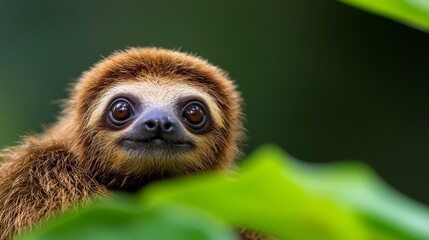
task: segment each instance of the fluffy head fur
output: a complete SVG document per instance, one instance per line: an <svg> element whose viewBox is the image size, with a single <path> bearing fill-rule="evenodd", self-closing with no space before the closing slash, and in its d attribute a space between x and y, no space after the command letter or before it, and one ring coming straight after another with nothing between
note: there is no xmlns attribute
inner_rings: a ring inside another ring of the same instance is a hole
<svg viewBox="0 0 429 240"><path fill-rule="evenodd" d="M25 138L21 145L3 150L0 155L4 163L0 163L0 239L5 239L38 222L79 202L94 196L104 196L112 190L134 191L147 183L157 179L189 174L211 170L229 169L240 152L239 147L243 134L241 107L241 98L233 83L222 70L197 57L174 51L154 48L133 48L126 51L118 52L98 63L88 71L72 86L69 99L64 103L64 109L56 123L42 134ZM152 150L123 148L118 142L133 129L129 126L114 129L106 123L106 115L112 100L119 96L134 99L137 106L144 113L145 109L154 108L174 113L180 118L177 108L185 100L196 99L204 103L210 123L208 128L201 132L192 132L180 121L183 137L193 144L184 151L177 151L161 149Z"/></svg>
<svg viewBox="0 0 429 240"><path fill-rule="evenodd" d="M118 181L125 185L122 180L125 176L131 179L143 176L156 178L174 175L182 175L209 170L229 168L239 153L239 142L243 134L240 107L241 99L233 83L222 70L209 64L205 60L178 52L153 48L143 49L134 48L123 52L118 52L95 65L90 71L86 72L72 89L71 96L58 123L50 132L58 137L72 140L73 152L93 169L101 173L101 177L110 184ZM193 139L196 146L190 151L173 156L163 153L147 156L119 148L117 142L119 137L126 129L117 131L107 128L103 123L105 116L105 110L114 96L123 94L130 95L136 98L144 104L156 105L161 108L172 108L176 102L189 96L201 98L208 106L212 122L210 130L203 134L193 134L187 132L188 137Z"/></svg>

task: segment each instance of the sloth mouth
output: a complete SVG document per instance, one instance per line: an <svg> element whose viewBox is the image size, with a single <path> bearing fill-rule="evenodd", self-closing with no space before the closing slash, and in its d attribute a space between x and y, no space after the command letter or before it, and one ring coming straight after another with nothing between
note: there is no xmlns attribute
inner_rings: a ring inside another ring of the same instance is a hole
<svg viewBox="0 0 429 240"><path fill-rule="evenodd" d="M125 138L120 141L120 144L124 147L137 150L140 149L158 149L173 150L175 149L180 150L184 150L192 147L194 145L189 141L178 139L173 139L156 136L156 137L137 139L139 138Z"/></svg>

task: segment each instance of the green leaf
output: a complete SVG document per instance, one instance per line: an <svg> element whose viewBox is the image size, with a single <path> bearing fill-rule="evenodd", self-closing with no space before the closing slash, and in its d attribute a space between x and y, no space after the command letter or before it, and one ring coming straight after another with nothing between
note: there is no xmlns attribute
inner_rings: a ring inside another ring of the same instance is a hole
<svg viewBox="0 0 429 240"><path fill-rule="evenodd" d="M319 164L306 164L289 157L281 150L271 145L260 149L250 156L235 177L225 177L220 175L190 178L157 184L144 191L141 202L151 207L172 204L179 204L196 208L214 215L233 225L240 225L263 232L268 232L282 239L423 239L429 239L429 212L427 208L405 197L392 189L384 183L365 165L355 162L318 165Z"/></svg>
<svg viewBox="0 0 429 240"><path fill-rule="evenodd" d="M290 177L293 178L305 188L307 192L315 196L325 196L335 201L337 205L343 205L352 210L358 215L363 217L364 221L372 231L376 231L380 234L393 235L401 239L429 239L429 208L410 199L401 194L386 184L367 166L358 162L347 162L328 164L306 164L302 162L288 160L290 161L285 165L289 167L288 171ZM276 150L268 148L260 150L259 155L265 155L275 152ZM277 149L277 157L287 160L281 152Z"/></svg>
<svg viewBox="0 0 429 240"><path fill-rule="evenodd" d="M429 30L429 0L340 0L340 1L373 13L393 19L400 22L418 29L428 32Z"/></svg>
<svg viewBox="0 0 429 240"><path fill-rule="evenodd" d="M142 204L148 205L149 208L172 204L178 204L199 209L214 215L236 226L243 226L265 233L269 233L281 239L301 240L310 239L368 239L361 225L351 213L324 197L315 197L306 192L298 183L291 180L284 170L284 164L280 159L268 152L264 156L258 157L241 170L236 177L226 177L219 175L190 178L157 184L144 191L141 200Z"/></svg>
<svg viewBox="0 0 429 240"><path fill-rule="evenodd" d="M369 235L377 239L384 235L387 239L429 239L429 209L425 206L410 199L401 194L386 184L367 166L359 162L345 162L326 164L310 164L299 161L288 156L280 149L274 146L267 146L260 149L252 155L250 161L257 161L268 156L274 159L282 159L284 162L285 173L292 179L305 189L306 192L314 197L324 197L332 200L338 206L344 206L354 212L366 226Z"/></svg>
<svg viewBox="0 0 429 240"><path fill-rule="evenodd" d="M173 239L221 239L230 240L237 238L231 227L244 227L279 239L298 240L318 239L322 240L353 239L384 240L420 240L429 239L429 209L403 196L384 183L365 164L354 162L327 164L308 164L292 158L275 146L266 146L253 153L236 172L229 175L215 173L159 182L144 189L137 199L121 196L109 201L95 204L59 217L39 230L21 238L26 240L47 239Z"/></svg>
<svg viewBox="0 0 429 240"><path fill-rule="evenodd" d="M230 228L217 219L192 209L186 209L182 206L177 206L171 205L149 210L142 210L138 203L122 195L120 198L105 202L98 202L93 205L59 217L42 228L20 238L22 240L55 240L59 239L66 240L119 240L126 239L130 240L151 239L205 240L214 240L219 239L232 240L236 240L236 235Z"/></svg>

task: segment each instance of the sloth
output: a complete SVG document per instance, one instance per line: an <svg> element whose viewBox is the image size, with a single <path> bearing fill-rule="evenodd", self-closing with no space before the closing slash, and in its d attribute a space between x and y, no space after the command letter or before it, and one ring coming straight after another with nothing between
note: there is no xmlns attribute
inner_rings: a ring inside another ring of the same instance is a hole
<svg viewBox="0 0 429 240"><path fill-rule="evenodd" d="M0 151L0 239L9 239L80 203L89 202L92 198L109 196L114 191L135 192L147 184L157 180L212 171L220 171L233 168L235 161L240 154L240 145L244 135L243 121L241 106L242 100L234 82L230 80L226 72L195 56L170 50L155 48L133 48L117 52L102 60L87 71L71 86L69 98L64 101L62 111L56 122L41 133L24 137L19 145Z"/></svg>

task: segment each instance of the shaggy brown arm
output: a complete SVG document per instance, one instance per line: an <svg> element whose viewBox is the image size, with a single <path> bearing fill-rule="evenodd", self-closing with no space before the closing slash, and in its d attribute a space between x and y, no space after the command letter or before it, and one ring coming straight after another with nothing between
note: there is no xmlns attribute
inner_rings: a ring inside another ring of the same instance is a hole
<svg viewBox="0 0 429 240"><path fill-rule="evenodd" d="M0 166L0 240L4 240L9 239L23 231L44 220L53 214L62 212L67 209L73 204L86 201L91 196L106 195L107 191L104 187L89 177L85 170L78 167L76 157L59 144L33 144L29 143L14 148L10 148L3 152L0 156L4 161Z"/></svg>

